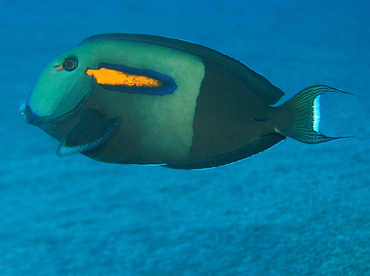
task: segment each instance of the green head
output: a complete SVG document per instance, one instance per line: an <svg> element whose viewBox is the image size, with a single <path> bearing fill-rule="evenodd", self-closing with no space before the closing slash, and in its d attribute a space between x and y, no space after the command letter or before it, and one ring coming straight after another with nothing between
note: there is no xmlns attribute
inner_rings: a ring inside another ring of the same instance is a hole
<svg viewBox="0 0 370 276"><path fill-rule="evenodd" d="M24 104L21 106L20 111L25 117L26 121L34 125L55 121L61 116L73 111L89 92L91 88L91 78L85 74L86 68L94 63L93 51L94 45L86 43L78 46L57 56L45 66L37 81L33 90L28 96Z"/></svg>

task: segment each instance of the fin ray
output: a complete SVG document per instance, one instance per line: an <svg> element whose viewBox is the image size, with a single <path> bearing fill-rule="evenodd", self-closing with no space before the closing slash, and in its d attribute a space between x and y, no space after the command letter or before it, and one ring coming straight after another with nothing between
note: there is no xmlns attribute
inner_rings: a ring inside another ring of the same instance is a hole
<svg viewBox="0 0 370 276"><path fill-rule="evenodd" d="M288 136L304 143L315 144L327 142L339 139L351 138L349 137L331 137L321 134L319 129L320 121L320 104L319 100L321 95L325 93L330 92L355 95L326 85L317 85L306 88L279 107L292 118L288 124L284 127L275 127L275 131L283 135Z"/></svg>
<svg viewBox="0 0 370 276"><path fill-rule="evenodd" d="M108 140L116 130L122 121L122 117L118 117L111 119L106 119L104 115L100 111L96 110L89 110L84 113L79 120L75 126L73 127L62 141L57 150L57 155L61 157L90 150L99 146Z"/></svg>

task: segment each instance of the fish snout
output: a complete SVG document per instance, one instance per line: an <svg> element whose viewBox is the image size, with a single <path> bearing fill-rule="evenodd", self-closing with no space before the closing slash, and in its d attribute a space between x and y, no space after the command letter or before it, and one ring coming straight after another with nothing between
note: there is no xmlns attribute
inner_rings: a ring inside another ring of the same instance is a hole
<svg viewBox="0 0 370 276"><path fill-rule="evenodd" d="M25 121L28 123L36 126L41 122L42 118L41 118L36 114L32 111L31 107L26 103L23 103L20 108L19 111L20 114L23 115Z"/></svg>

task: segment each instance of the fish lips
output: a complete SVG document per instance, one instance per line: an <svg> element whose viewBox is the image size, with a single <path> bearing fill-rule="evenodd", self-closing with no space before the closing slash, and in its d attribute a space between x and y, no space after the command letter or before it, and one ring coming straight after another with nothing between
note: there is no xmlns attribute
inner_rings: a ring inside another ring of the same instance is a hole
<svg viewBox="0 0 370 276"><path fill-rule="evenodd" d="M19 110L19 113L24 116L23 117L26 122L32 125L37 126L42 123L47 123L47 118L45 117L41 117L34 113L29 105L26 102L22 104Z"/></svg>

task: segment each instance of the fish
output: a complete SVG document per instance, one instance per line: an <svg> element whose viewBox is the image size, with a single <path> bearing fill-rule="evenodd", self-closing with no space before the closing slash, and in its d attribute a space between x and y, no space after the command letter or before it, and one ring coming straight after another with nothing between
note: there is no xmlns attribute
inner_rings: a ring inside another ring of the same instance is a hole
<svg viewBox="0 0 370 276"><path fill-rule="evenodd" d="M316 85L308 87L281 104L276 105L285 93L264 77L236 59L205 46L179 39L156 35L121 33L108 33L89 37L74 47L58 55L45 66L32 90L20 108L20 112L28 123L38 127L59 142L57 155L61 157L79 153L100 162L122 164L158 165L176 169L204 169L222 166L242 160L268 149L289 137L304 143L317 144L349 137L331 137L323 135L319 130L320 118L320 96L326 93L349 93L327 85Z"/></svg>

